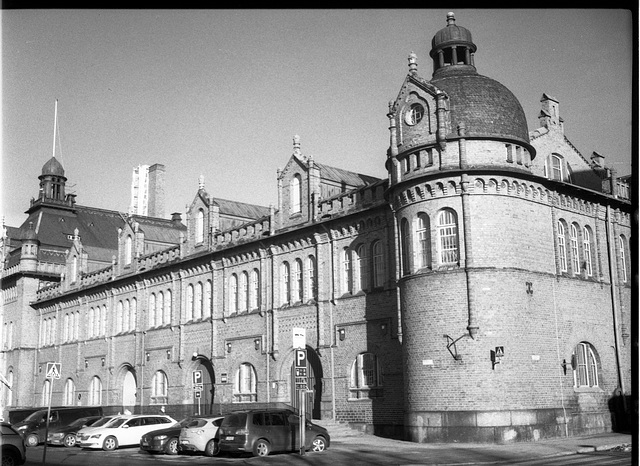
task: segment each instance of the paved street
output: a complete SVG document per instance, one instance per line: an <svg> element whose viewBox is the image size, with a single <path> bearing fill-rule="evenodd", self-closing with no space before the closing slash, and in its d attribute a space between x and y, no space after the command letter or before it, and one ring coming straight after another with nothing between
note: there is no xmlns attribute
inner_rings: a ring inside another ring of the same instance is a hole
<svg viewBox="0 0 640 466"><path fill-rule="evenodd" d="M140 465L185 465L189 464L256 465L269 464L276 465L296 465L305 464L325 466L349 465L449 465L500 464L531 466L632 465L632 451L615 451L607 450L617 445L630 445L631 439L630 435L614 434L597 436L503 445L449 444L418 444L364 435L348 437L335 440L327 451L320 453L308 453L302 457L296 453L282 453L263 458L248 456L230 456L222 454L214 459L197 455L152 455L141 451L136 447L124 448L111 452L99 450L84 450L77 448L47 447L46 464L50 466L82 466L96 464L101 466ZM27 450L27 466L42 465L43 445Z"/></svg>

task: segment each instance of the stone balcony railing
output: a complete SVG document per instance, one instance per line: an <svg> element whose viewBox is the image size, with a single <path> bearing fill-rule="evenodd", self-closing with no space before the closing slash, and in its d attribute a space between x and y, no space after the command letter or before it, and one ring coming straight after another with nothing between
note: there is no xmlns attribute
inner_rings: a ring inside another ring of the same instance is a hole
<svg viewBox="0 0 640 466"><path fill-rule="evenodd" d="M238 227L227 230L214 234L212 240L212 249L215 250L225 248L232 244L242 243L255 240L269 234L271 230L271 222L270 217L264 217L253 222L243 224Z"/></svg>
<svg viewBox="0 0 640 466"><path fill-rule="evenodd" d="M376 204L385 203L384 194L386 180L382 180L373 184L359 188L325 199L319 200L317 216L320 219L330 216L336 216L345 214L352 211L370 207Z"/></svg>

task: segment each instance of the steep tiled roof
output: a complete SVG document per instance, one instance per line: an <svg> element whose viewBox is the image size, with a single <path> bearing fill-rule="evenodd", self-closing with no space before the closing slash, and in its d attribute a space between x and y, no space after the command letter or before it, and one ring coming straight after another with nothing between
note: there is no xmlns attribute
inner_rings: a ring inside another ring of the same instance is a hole
<svg viewBox="0 0 640 466"><path fill-rule="evenodd" d="M213 201L219 207L221 215L225 215L250 219L258 219L270 214L270 208L262 206L235 201L218 198L214 198Z"/></svg>
<svg viewBox="0 0 640 466"><path fill-rule="evenodd" d="M375 183L381 179L371 176L365 175L326 165L319 163L314 163L320 170L320 176L324 179L340 183L344 183L347 185L356 187Z"/></svg>

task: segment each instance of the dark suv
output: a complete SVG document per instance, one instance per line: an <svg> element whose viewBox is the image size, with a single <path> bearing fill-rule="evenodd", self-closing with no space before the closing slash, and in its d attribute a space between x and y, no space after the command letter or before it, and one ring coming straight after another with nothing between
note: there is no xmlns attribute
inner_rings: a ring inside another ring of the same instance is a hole
<svg viewBox="0 0 640 466"><path fill-rule="evenodd" d="M299 424L300 420L299 416L292 411L284 409L263 409L259 410L238 411L226 415L220 427L219 436L219 443L220 451L231 452L251 452L255 456L266 456L273 451L294 451L300 448ZM326 429L307 420L306 419L305 442L305 450L322 451L329 447L330 437Z"/></svg>
<svg viewBox="0 0 640 466"><path fill-rule="evenodd" d="M25 463L26 459L26 450L23 438L19 432L13 428L10 424L2 422L0 425L0 434L1 456L2 465L21 465Z"/></svg>

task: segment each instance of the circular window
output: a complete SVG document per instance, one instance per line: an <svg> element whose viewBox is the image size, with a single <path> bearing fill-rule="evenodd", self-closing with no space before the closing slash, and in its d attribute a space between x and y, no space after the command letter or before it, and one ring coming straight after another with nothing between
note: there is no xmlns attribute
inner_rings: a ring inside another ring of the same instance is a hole
<svg viewBox="0 0 640 466"><path fill-rule="evenodd" d="M408 111L407 111L405 116L405 120L408 125L414 125L420 122L424 115L424 108L420 103L415 103L410 106Z"/></svg>

